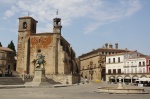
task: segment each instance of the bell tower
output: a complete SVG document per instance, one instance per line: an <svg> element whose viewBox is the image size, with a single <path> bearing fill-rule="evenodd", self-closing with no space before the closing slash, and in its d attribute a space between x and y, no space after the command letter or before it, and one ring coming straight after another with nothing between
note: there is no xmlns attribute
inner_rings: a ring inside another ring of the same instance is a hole
<svg viewBox="0 0 150 99"><path fill-rule="evenodd" d="M17 57L17 71L20 73L29 72L29 62L30 56L29 58L30 52L30 35L36 34L36 27L37 21L31 17L27 16L25 17L20 17L19 20L18 35L18 42Z"/></svg>
<svg viewBox="0 0 150 99"><path fill-rule="evenodd" d="M59 18L54 18L53 21L53 33L60 33L61 35L61 27L62 29L61 23L61 19Z"/></svg>
<svg viewBox="0 0 150 99"><path fill-rule="evenodd" d="M33 34L37 33L36 32L36 27L37 21L31 17L27 16L28 17L20 17L19 20L19 27L18 32L23 32L27 31Z"/></svg>

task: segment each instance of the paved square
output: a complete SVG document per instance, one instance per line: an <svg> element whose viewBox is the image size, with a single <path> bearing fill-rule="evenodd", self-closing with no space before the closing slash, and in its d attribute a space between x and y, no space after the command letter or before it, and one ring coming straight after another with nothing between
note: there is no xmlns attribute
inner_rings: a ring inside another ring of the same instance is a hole
<svg viewBox="0 0 150 99"><path fill-rule="evenodd" d="M93 83L95 84L89 83L91 84L84 84L67 87L51 88L23 88L5 89L0 89L0 99L148 99L150 98L150 94L129 94L131 95L123 94L105 94L93 92L98 90L96 89L101 86L104 86L104 83ZM150 92L150 88L148 86L145 90Z"/></svg>

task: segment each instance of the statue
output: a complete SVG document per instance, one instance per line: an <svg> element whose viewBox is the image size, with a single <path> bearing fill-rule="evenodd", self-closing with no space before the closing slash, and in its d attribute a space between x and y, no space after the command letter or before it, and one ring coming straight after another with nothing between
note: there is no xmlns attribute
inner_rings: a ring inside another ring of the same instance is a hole
<svg viewBox="0 0 150 99"><path fill-rule="evenodd" d="M42 64L44 69L45 59L44 61L45 56L40 53L42 51L38 50L37 59L34 59L33 63L35 64L33 65L37 67L35 68L42 68L41 66Z"/></svg>

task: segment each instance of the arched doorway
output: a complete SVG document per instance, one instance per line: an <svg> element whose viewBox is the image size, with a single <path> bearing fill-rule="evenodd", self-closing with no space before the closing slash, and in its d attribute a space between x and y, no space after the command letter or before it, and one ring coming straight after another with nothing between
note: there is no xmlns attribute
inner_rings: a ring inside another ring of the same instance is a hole
<svg viewBox="0 0 150 99"><path fill-rule="evenodd" d="M118 83L120 78L122 83L123 81L123 77L122 76L118 76L117 79L117 81Z"/></svg>
<svg viewBox="0 0 150 99"><path fill-rule="evenodd" d="M124 83L128 84L131 83L131 77L129 76L125 76L124 79Z"/></svg>
<svg viewBox="0 0 150 99"><path fill-rule="evenodd" d="M115 82L115 76L110 76L109 79L110 84L111 82Z"/></svg>
<svg viewBox="0 0 150 99"><path fill-rule="evenodd" d="M0 68L0 77L2 77L2 70Z"/></svg>
<svg viewBox="0 0 150 99"><path fill-rule="evenodd" d="M136 80L140 77L136 76L133 76L132 79L132 83L136 83Z"/></svg>

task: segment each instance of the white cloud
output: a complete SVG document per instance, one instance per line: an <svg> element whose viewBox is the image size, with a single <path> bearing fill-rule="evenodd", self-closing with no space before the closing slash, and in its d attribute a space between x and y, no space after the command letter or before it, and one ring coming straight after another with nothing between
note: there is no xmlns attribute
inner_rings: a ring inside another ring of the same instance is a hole
<svg viewBox="0 0 150 99"><path fill-rule="evenodd" d="M15 13L19 12L19 9L17 7L13 6L11 6L11 8L4 13L4 15L3 19L6 19L13 16Z"/></svg>
<svg viewBox="0 0 150 99"><path fill-rule="evenodd" d="M98 28L102 25L116 21L120 20L124 18L128 17L132 15L140 9L141 7L139 0L114 0L116 1L106 0L37 0L17 0L13 6L5 12L4 17L7 18L11 17L12 16L17 13L19 13L23 16L28 14L26 13L30 13L30 16L34 17L36 19L40 22L44 23L45 25L45 29L47 29L48 24L51 23L52 20L55 16L56 18L56 9L59 9L59 14L58 16L62 18L63 21L62 22L63 26L66 26L71 24L74 19L79 18L84 18L91 20L91 22L89 23L84 23L88 26L86 27L85 28L85 33L90 33ZM44 26L40 29L38 30L43 31L44 30ZM9 0L9 2L12 2L14 0Z"/></svg>

